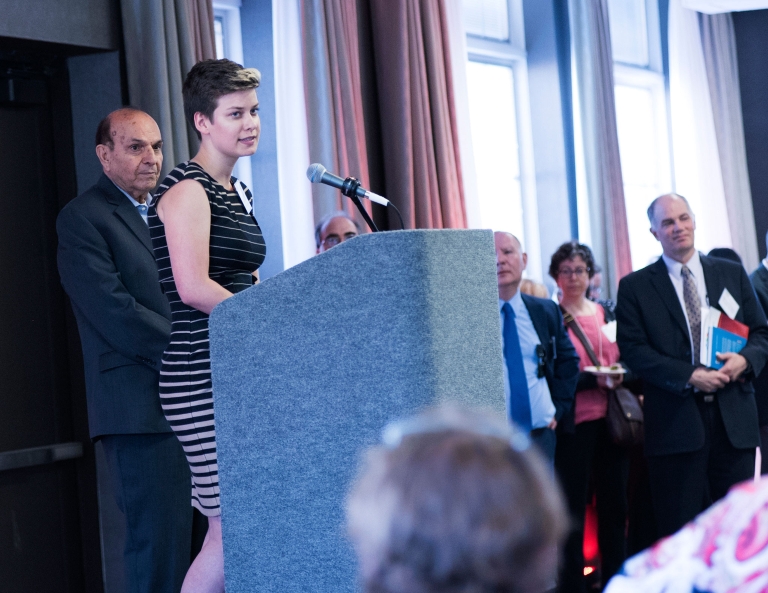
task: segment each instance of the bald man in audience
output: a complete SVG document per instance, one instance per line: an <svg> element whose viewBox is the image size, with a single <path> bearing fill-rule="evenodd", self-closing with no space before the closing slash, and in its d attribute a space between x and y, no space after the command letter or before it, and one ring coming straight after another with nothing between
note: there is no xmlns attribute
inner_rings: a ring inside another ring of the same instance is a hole
<svg viewBox="0 0 768 593"><path fill-rule="evenodd" d="M559 308L553 301L522 294L519 289L528 259L518 239L510 233L496 232L494 236L497 266L497 278L503 342L505 390L509 419L530 434L532 440L553 464L556 440L555 429L559 420L572 407L579 370L579 358L568 336Z"/></svg>
<svg viewBox="0 0 768 593"><path fill-rule="evenodd" d="M318 254L324 252L340 243L357 236L360 234L360 228L357 222L345 212L341 211L337 211L323 217L316 226L315 231L316 245Z"/></svg>
<svg viewBox="0 0 768 593"><path fill-rule="evenodd" d="M700 254L695 247L695 217L686 199L678 194L666 194L654 200L647 210L653 236L660 242L664 254L656 262L623 278L619 285L616 310L619 347L624 361L643 381L645 427L645 453L648 459L652 499L660 538L672 534L710 505L724 496L732 485L750 478L754 473L755 449L759 444L758 416L752 381L762 370L768 357L768 324L744 268L733 262ZM701 362L701 336L707 329L704 314L711 307L749 327L749 339L739 352L724 352L716 356L723 366Z"/></svg>

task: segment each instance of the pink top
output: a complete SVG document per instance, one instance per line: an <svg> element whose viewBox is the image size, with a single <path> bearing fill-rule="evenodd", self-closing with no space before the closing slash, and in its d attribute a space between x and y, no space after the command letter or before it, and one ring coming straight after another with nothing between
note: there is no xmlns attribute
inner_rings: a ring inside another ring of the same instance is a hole
<svg viewBox="0 0 768 593"><path fill-rule="evenodd" d="M575 317L591 345L602 366L609 366L615 364L619 359L619 351L616 343L611 343L599 328L606 325L602 305L596 304L597 310L596 315L586 315ZM576 424L605 417L607 412L607 391L599 387L592 389L577 391L575 399L575 420ZM579 367L580 371L593 364L588 355L586 350L576 335L569 329L569 336L580 358Z"/></svg>

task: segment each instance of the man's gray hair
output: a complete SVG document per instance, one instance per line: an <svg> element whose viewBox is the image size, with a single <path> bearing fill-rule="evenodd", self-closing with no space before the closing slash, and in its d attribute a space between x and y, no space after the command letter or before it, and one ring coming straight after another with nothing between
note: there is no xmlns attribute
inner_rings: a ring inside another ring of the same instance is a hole
<svg viewBox="0 0 768 593"><path fill-rule="evenodd" d="M359 235L361 232L360 224L351 216L346 211L334 211L324 216L316 225L315 230L316 247L319 249L321 242L321 234L324 227L333 219L338 217L345 218L352 222L356 228Z"/></svg>
<svg viewBox="0 0 768 593"><path fill-rule="evenodd" d="M693 214L689 203L685 197L679 194L673 193L668 193L657 197L652 201L647 210L647 216L652 227L655 223L655 208L658 201L663 198L668 197L672 197L680 199L685 203L688 210L691 214Z"/></svg>

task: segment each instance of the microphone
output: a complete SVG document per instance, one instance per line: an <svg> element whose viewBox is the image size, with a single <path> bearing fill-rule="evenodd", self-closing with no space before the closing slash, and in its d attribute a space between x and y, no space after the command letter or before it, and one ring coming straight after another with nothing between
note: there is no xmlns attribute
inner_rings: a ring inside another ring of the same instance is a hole
<svg viewBox="0 0 768 593"><path fill-rule="evenodd" d="M314 163L307 169L307 178L313 183L322 183L341 190L344 195L351 198L353 194L360 198L365 198L370 200L383 206L387 206L391 203L387 199L379 195L364 189L357 180L351 177L343 179L329 172L322 164Z"/></svg>

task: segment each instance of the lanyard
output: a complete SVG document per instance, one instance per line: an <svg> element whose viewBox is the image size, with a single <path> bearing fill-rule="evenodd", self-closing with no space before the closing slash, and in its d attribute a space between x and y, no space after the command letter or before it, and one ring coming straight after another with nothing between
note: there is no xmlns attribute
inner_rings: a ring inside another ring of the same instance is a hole
<svg viewBox="0 0 768 593"><path fill-rule="evenodd" d="M234 187L239 196L245 210L247 214L251 214L256 222L256 218L251 204L246 195L243 183L239 179L234 185Z"/></svg>

